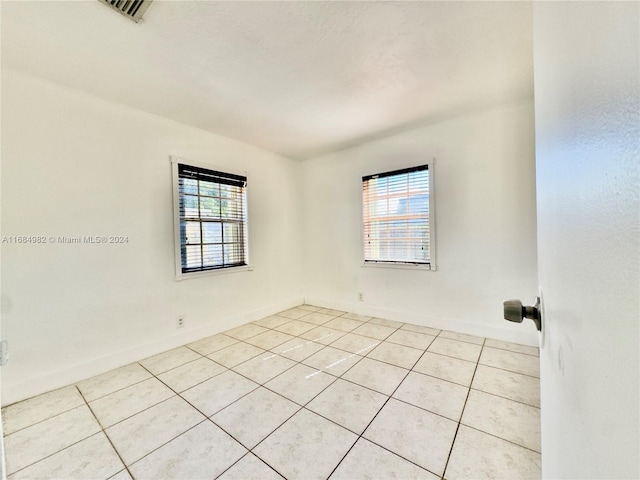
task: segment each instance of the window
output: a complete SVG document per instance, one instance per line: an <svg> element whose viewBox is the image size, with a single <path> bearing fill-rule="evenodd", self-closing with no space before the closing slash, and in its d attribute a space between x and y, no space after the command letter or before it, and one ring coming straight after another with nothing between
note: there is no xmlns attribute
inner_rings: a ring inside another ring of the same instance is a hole
<svg viewBox="0 0 640 480"><path fill-rule="evenodd" d="M247 209L246 192L247 180L246 176L222 172L185 163L172 159L174 175L174 194L176 206L176 265L178 277L192 273L246 266L248 265L247 238Z"/></svg>
<svg viewBox="0 0 640 480"><path fill-rule="evenodd" d="M363 212L364 258L365 265L380 264L422 266L435 271L433 236L432 200L430 193L432 170L428 164L405 169L382 173L363 177Z"/></svg>

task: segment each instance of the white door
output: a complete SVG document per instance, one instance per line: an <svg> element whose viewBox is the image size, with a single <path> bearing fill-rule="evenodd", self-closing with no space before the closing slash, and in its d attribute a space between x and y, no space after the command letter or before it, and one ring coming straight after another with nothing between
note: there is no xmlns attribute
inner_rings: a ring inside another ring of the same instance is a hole
<svg viewBox="0 0 640 480"><path fill-rule="evenodd" d="M534 7L534 50L539 268L539 282L543 290L546 329L541 354L542 448L543 478L640 478L639 410L640 240L640 148L640 45L640 2L535 2Z"/></svg>

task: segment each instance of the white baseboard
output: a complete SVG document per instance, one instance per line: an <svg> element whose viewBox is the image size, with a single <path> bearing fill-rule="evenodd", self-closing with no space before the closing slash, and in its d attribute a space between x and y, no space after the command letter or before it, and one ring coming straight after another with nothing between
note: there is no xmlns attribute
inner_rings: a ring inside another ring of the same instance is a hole
<svg viewBox="0 0 640 480"><path fill-rule="evenodd" d="M539 346L537 331L524 325L509 325L503 320L504 325L498 321L493 325L456 319L430 316L426 314L370 306L360 302L338 302L318 297L304 297L300 296L218 321L215 325L209 325L193 329L186 329L177 334L79 363L68 368L51 372L19 383L2 385L2 407L52 390L60 388L140 360L145 358L259 319L296 306L303 303L408 323L533 346Z"/></svg>
<svg viewBox="0 0 640 480"><path fill-rule="evenodd" d="M303 303L303 297L299 296L289 300L277 303L218 321L215 325L209 325L193 329L185 329L174 335L143 344L104 356L87 360L64 369L55 371L18 383L2 385L2 407L49 391L67 386L88 378L186 344L259 319L296 306Z"/></svg>
<svg viewBox="0 0 640 480"><path fill-rule="evenodd" d="M496 319L495 326L487 322L480 323L451 318L437 317L422 313L417 313L371 306L361 302L337 302L318 297L305 297L305 303L312 305L392 320L439 329L444 329L456 332L538 347L539 343L538 334L533 325L519 324L511 324L504 320Z"/></svg>

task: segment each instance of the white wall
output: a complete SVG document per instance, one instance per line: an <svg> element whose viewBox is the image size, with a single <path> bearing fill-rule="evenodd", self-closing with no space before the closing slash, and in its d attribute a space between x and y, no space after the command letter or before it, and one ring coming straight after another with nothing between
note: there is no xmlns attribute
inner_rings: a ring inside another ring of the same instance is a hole
<svg viewBox="0 0 640 480"><path fill-rule="evenodd" d="M534 4L534 37L539 266L539 276L545 299L545 337L541 355L542 444L543 478L615 479L640 477L639 405L640 241L640 63L640 4L636 2L543 2Z"/></svg>
<svg viewBox="0 0 640 480"><path fill-rule="evenodd" d="M4 404L90 376L301 302L300 166L292 160L161 118L107 102L42 80L2 69L2 235L74 236L79 235L124 235L130 238L125 245L2 245L2 336L10 341L11 360L1 372ZM175 282L171 172L169 154L248 173L251 259L254 270ZM185 315L186 327L176 330L176 316Z"/></svg>
<svg viewBox="0 0 640 480"><path fill-rule="evenodd" d="M303 162L304 195L305 297L308 302L475 334L537 345L534 325L513 325L502 319L502 300L517 298L529 303L537 295L536 252L536 229L533 102L529 99L461 116ZM362 267L361 210L361 175L382 172L422 163L435 157L437 272ZM357 301L359 291L364 294L364 302Z"/></svg>

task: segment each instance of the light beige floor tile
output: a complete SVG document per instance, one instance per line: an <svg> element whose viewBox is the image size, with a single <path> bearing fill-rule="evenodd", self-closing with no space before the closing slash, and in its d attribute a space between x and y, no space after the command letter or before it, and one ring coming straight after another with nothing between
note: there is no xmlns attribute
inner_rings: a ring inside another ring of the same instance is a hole
<svg viewBox="0 0 640 480"><path fill-rule="evenodd" d="M307 408L321 415L358 434L362 433L370 422L382 407L388 397L379 393L347 381L339 379L309 403Z"/></svg>
<svg viewBox="0 0 640 480"><path fill-rule="evenodd" d="M232 368L244 362L266 352L262 349L243 342L241 342L208 355L208 358L228 368Z"/></svg>
<svg viewBox="0 0 640 480"><path fill-rule="evenodd" d="M168 371L158 376L160 380L176 392L181 392L215 376L227 370L226 368L206 358L202 358Z"/></svg>
<svg viewBox="0 0 640 480"><path fill-rule="evenodd" d="M365 387L375 390L386 395L391 395L407 374L408 370L371 359L365 358L343 375L343 379L351 381Z"/></svg>
<svg viewBox="0 0 640 480"><path fill-rule="evenodd" d="M330 347L326 347L301 362L307 365L313 367L319 370L339 377L364 357L358 355Z"/></svg>
<svg viewBox="0 0 640 480"><path fill-rule="evenodd" d="M227 371L190 389L182 393L181 396L203 413L209 417L258 387L258 384L232 371Z"/></svg>
<svg viewBox="0 0 640 480"><path fill-rule="evenodd" d="M380 340L384 340L396 330L396 328L382 325L373 324L369 322L362 325L355 329L352 333L369 337L375 338Z"/></svg>
<svg viewBox="0 0 640 480"><path fill-rule="evenodd" d="M342 336L346 334L345 332L340 330L329 328L325 326L320 326L299 336L302 338L326 345L330 344Z"/></svg>
<svg viewBox="0 0 640 480"><path fill-rule="evenodd" d="M362 325L364 322L346 318L342 317L338 317L324 324L323 326L326 327L346 332L349 332Z"/></svg>
<svg viewBox="0 0 640 480"><path fill-rule="evenodd" d="M315 312L321 309L321 308L313 305L304 304L297 307L298 308L304 310L306 310L311 312Z"/></svg>
<svg viewBox="0 0 640 480"><path fill-rule="evenodd" d="M429 352L436 353L473 362L477 362L482 348L481 346L465 342L438 337L431 344L428 349Z"/></svg>
<svg viewBox="0 0 640 480"><path fill-rule="evenodd" d="M540 362L538 357L509 351L488 347L484 347L479 363L485 365L527 375L534 376L539 378L540 374Z"/></svg>
<svg viewBox="0 0 640 480"><path fill-rule="evenodd" d="M66 448L100 431L100 427L87 406L83 405L4 437L7 474L11 474Z"/></svg>
<svg viewBox="0 0 640 480"><path fill-rule="evenodd" d="M249 449L254 447L301 408L294 403L264 388L260 387L211 417L213 421Z"/></svg>
<svg viewBox="0 0 640 480"><path fill-rule="evenodd" d="M223 334L218 334L216 335L210 336L188 344L187 346L198 353L205 356L229 346L230 346L238 342L238 340Z"/></svg>
<svg viewBox="0 0 640 480"><path fill-rule="evenodd" d="M295 320L300 318L310 313L308 312L310 311L296 307L293 308L276 314L280 316Z"/></svg>
<svg viewBox="0 0 640 480"><path fill-rule="evenodd" d="M318 311L318 312L335 316L339 316L345 314L346 312L338 310L326 308L320 308Z"/></svg>
<svg viewBox="0 0 640 480"><path fill-rule="evenodd" d="M286 371L265 384L266 387L301 405L305 405L315 396L329 385L337 379L333 376L302 364L299 364Z"/></svg>
<svg viewBox="0 0 640 480"><path fill-rule="evenodd" d="M541 452L540 441L540 409L500 397L471 389L461 422L466 425L496 436L538 452Z"/></svg>
<svg viewBox="0 0 640 480"><path fill-rule="evenodd" d="M232 369L259 384L263 384L296 364L297 363L289 359L270 352L264 354L256 357L235 367Z"/></svg>
<svg viewBox="0 0 640 480"><path fill-rule="evenodd" d="M313 413L303 409L295 415L253 450L256 455L275 469L284 477L290 479L323 479L327 478L335 466L357 440L357 436L351 432Z"/></svg>
<svg viewBox="0 0 640 480"><path fill-rule="evenodd" d="M443 472L455 434L457 423L435 414L393 399L390 399L364 433L364 437L440 476Z"/></svg>
<svg viewBox="0 0 640 480"><path fill-rule="evenodd" d="M396 455L370 442L364 438L360 438L338 467L331 477L332 480L352 480L356 479L365 480L396 479L439 480L439 477Z"/></svg>
<svg viewBox="0 0 640 480"><path fill-rule="evenodd" d="M364 356L374 348L380 344L380 340L351 333L348 333L330 344L331 347L336 348Z"/></svg>
<svg viewBox="0 0 640 480"><path fill-rule="evenodd" d="M476 367L476 363L441 355L429 352L425 352L423 356L414 367L413 370L422 373L446 380L466 386L470 386Z"/></svg>
<svg viewBox="0 0 640 480"><path fill-rule="evenodd" d="M342 318L350 319L355 320L362 322L366 322L372 319L373 317L371 316L363 315L352 313L346 313L342 315Z"/></svg>
<svg viewBox="0 0 640 480"><path fill-rule="evenodd" d="M300 338L295 338L287 342L272 349L271 351L285 357L298 362L305 359L324 348L324 345Z"/></svg>
<svg viewBox="0 0 640 480"><path fill-rule="evenodd" d="M246 324L224 332L224 334L232 337L239 340L244 340L264 332L268 330L268 329L258 325L252 324Z"/></svg>
<svg viewBox="0 0 640 480"><path fill-rule="evenodd" d="M104 428L106 428L169 398L176 394L154 377L144 381L100 398L90 403L91 409Z"/></svg>
<svg viewBox="0 0 640 480"><path fill-rule="evenodd" d="M272 329L285 323L287 323L292 320L290 319L276 315L273 315L256 321L252 323L271 329Z"/></svg>
<svg viewBox="0 0 640 480"><path fill-rule="evenodd" d="M39 480L62 479L69 480L106 479L125 468L113 448L103 433L99 432L88 438L77 443L10 476L8 480Z"/></svg>
<svg viewBox="0 0 640 480"><path fill-rule="evenodd" d="M59 414L85 404L85 402L75 386L70 386L64 388L43 394L14 404L2 409L2 419L4 435L8 435L17 431L45 420Z"/></svg>
<svg viewBox="0 0 640 480"><path fill-rule="evenodd" d="M458 432L445 475L448 480L487 479L513 479L532 480L541 478L541 455L532 451L498 438L461 425Z"/></svg>
<svg viewBox="0 0 640 480"><path fill-rule="evenodd" d="M271 330L257 335L246 340L245 342L266 350L269 350L294 338L292 335L277 331L273 331Z"/></svg>
<svg viewBox="0 0 640 480"><path fill-rule="evenodd" d="M406 330L433 336L437 336L441 330L429 327L411 324L407 323L400 327L404 330Z"/></svg>
<svg viewBox="0 0 640 480"><path fill-rule="evenodd" d="M481 337L465 334L449 331L443 330L438 337L442 338L446 338L454 340L463 341L479 345L483 345L485 340L483 337Z"/></svg>
<svg viewBox="0 0 640 480"><path fill-rule="evenodd" d="M77 386L86 400L88 402L145 380L153 376L138 363L134 363L112 370L100 375L92 377L86 380L79 382Z"/></svg>
<svg viewBox="0 0 640 480"><path fill-rule="evenodd" d="M197 359L202 357L199 354L186 347L181 347L167 351L140 361L140 364L153 374L156 375Z"/></svg>
<svg viewBox="0 0 640 480"><path fill-rule="evenodd" d="M494 368L482 365L478 365L473 381L472 388L520 402L540 408L540 380L537 378L508 371Z"/></svg>
<svg viewBox="0 0 640 480"><path fill-rule="evenodd" d="M394 328L394 329L402 327L405 324L402 322L391 320L380 318L373 318L367 323L385 326Z"/></svg>
<svg viewBox="0 0 640 480"><path fill-rule="evenodd" d="M336 316L317 312L313 312L301 318L301 320L305 322L310 323L317 325L321 325L337 317Z"/></svg>
<svg viewBox="0 0 640 480"><path fill-rule="evenodd" d="M122 470L115 475L109 478L108 480L133 480L132 478L126 469Z"/></svg>
<svg viewBox="0 0 640 480"><path fill-rule="evenodd" d="M435 336L427 335L411 331L399 329L387 338L386 341L424 350L435 340Z"/></svg>
<svg viewBox="0 0 640 480"><path fill-rule="evenodd" d="M209 421L205 421L152 453L130 467L132 473L136 480L212 479L219 475L240 458L246 454L247 450L218 427Z"/></svg>
<svg viewBox="0 0 640 480"><path fill-rule="evenodd" d="M181 398L177 396L158 404L107 429L106 432L125 464L130 465L164 444L201 422L206 418Z"/></svg>
<svg viewBox="0 0 640 480"><path fill-rule="evenodd" d="M392 343L384 341L367 355L367 357L409 369L413 367L416 362L423 353L423 350L413 348L402 345Z"/></svg>
<svg viewBox="0 0 640 480"><path fill-rule="evenodd" d="M304 321L293 320L276 328L275 330L294 336L298 336L317 327L313 324L304 322Z"/></svg>
<svg viewBox="0 0 640 480"><path fill-rule="evenodd" d="M254 455L249 453L240 460L218 478L220 480L283 480L283 477L281 476Z"/></svg>
<svg viewBox="0 0 640 480"><path fill-rule="evenodd" d="M485 346L499 349L508 350L513 352L539 356L539 348L525 345L490 339L486 339Z"/></svg>
<svg viewBox="0 0 640 480"><path fill-rule="evenodd" d="M405 379L393 395L393 397L427 410L449 418L457 422L460 419L469 389L465 387L440 379L418 373L411 372Z"/></svg>

